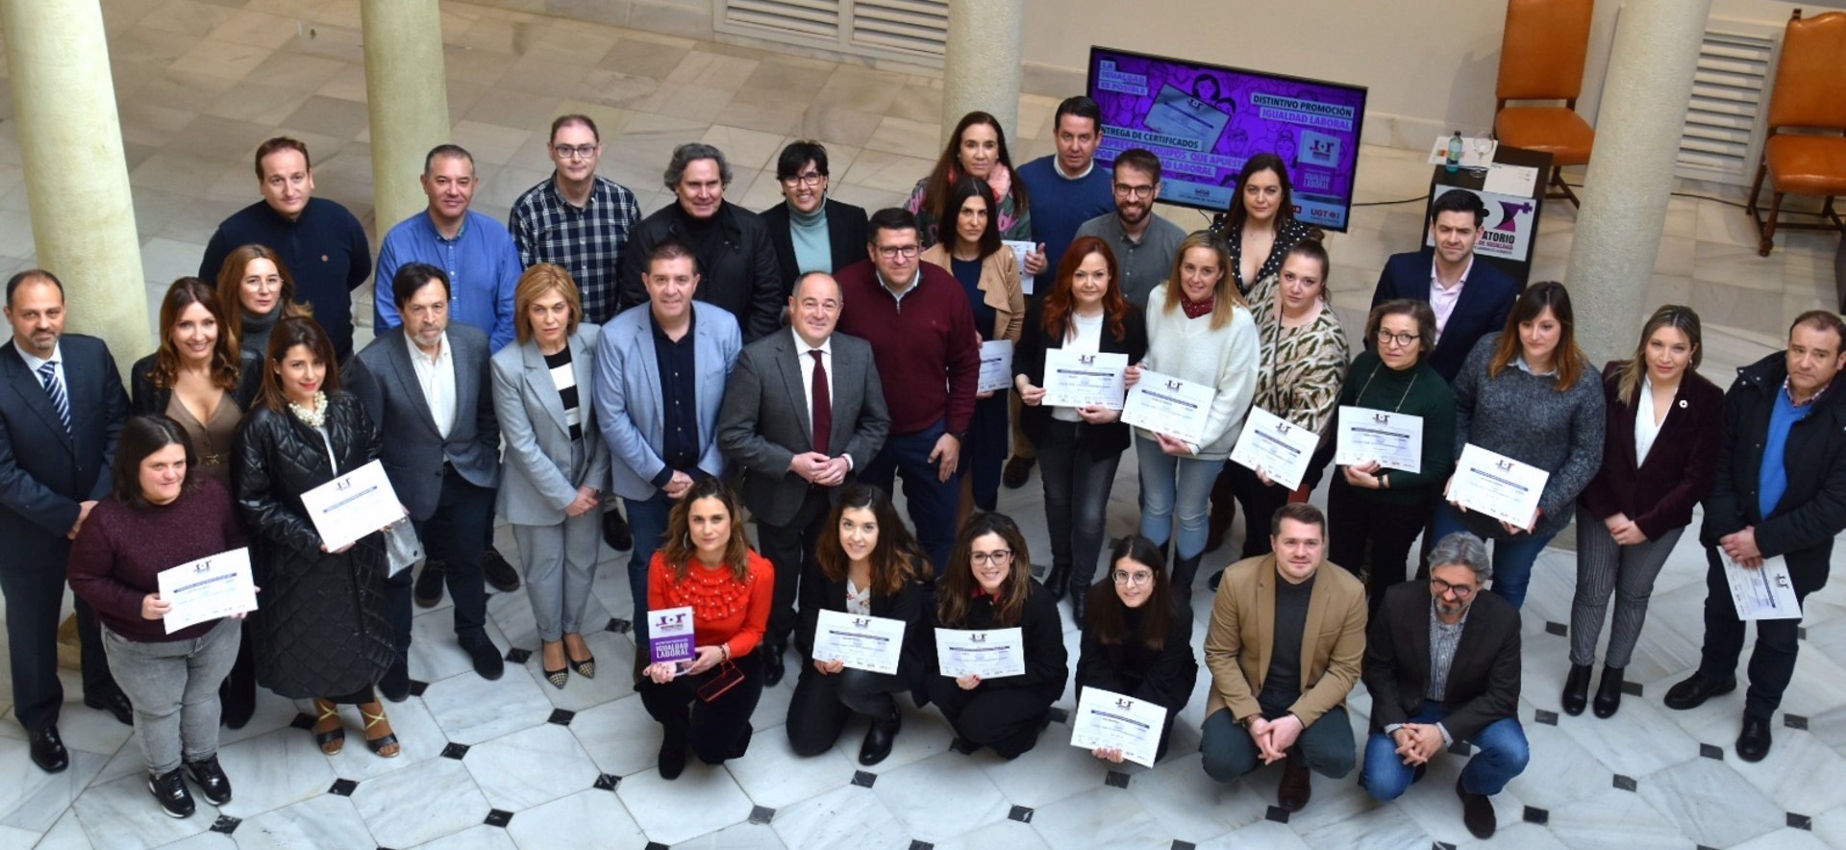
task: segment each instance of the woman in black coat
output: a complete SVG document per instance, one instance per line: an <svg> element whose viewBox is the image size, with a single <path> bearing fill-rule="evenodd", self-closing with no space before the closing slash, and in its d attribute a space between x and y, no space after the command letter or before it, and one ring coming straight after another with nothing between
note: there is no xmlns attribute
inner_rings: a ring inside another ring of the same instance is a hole
<svg viewBox="0 0 1846 850"><path fill-rule="evenodd" d="M1188 609L1173 604L1165 561L1159 548L1139 534L1123 538L1112 550L1110 580L1091 587L1075 678L1078 689L1089 686L1164 706L1168 715L1155 759L1163 758L1179 713L1189 699L1198 676L1198 663L1191 649L1192 620ZM1124 759L1121 750L1098 748L1092 755L1118 764Z"/></svg>
<svg viewBox="0 0 1846 850"><path fill-rule="evenodd" d="M816 561L807 566L801 585L801 619L795 637L805 664L789 706L786 732L797 755L815 756L833 747L851 714L862 714L872 719L858 759L867 766L881 762L889 753L902 721L894 694L908 689L917 676L920 660L907 648L894 675L846 667L838 658L817 657L814 648L819 610L891 619L905 623L904 644L914 647L923 628L923 592L917 580L926 562L920 548L883 489L861 483L848 488L834 508L817 546Z"/></svg>
<svg viewBox="0 0 1846 850"><path fill-rule="evenodd" d="M333 347L326 334L311 318L289 317L279 322L271 335L261 396L241 426L233 470L238 507L253 540L253 563L260 592L256 626L257 680L283 697L313 697L317 718L312 732L324 753L339 753L345 739L336 704L358 704L368 745L378 756L395 757L400 749L373 688L397 656L385 601L386 555L382 535L374 534L330 552L302 507L301 494L378 458L383 439L353 397L339 390Z"/></svg>

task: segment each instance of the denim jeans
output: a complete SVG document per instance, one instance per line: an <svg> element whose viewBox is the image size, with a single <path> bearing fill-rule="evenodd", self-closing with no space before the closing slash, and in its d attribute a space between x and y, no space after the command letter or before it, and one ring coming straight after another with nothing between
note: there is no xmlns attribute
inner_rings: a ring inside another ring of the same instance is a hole
<svg viewBox="0 0 1846 850"><path fill-rule="evenodd" d="M1521 608L1530 582L1531 574L1536 558L1554 536L1554 533L1535 535L1521 534L1515 537L1491 539L1493 575L1490 589L1513 604L1516 609ZM1458 511L1453 505L1444 502L1437 507L1434 519L1434 538L1438 542L1450 533L1467 530Z"/></svg>
<svg viewBox="0 0 1846 850"><path fill-rule="evenodd" d="M1261 753L1249 731L1238 724L1229 709L1221 709L1205 719L1200 746L1203 768L1210 777L1220 782L1233 782L1261 766ZM1356 762L1356 745L1347 712L1342 704L1327 711L1297 737L1296 746L1312 771L1336 779L1350 774ZM1272 720L1287 714L1286 706L1264 707L1263 716Z"/></svg>
<svg viewBox="0 0 1846 850"><path fill-rule="evenodd" d="M1037 448L1041 465L1047 529L1050 542L1053 567L1067 566L1071 567L1069 583L1073 593L1083 593L1093 583L1106 534L1106 511L1112 485L1120 460L1120 452L1095 453L1077 443L1077 425L1054 420L1046 437Z"/></svg>
<svg viewBox="0 0 1846 850"><path fill-rule="evenodd" d="M1510 716L1489 724L1470 741L1478 750L1461 773L1461 788L1471 793L1491 796L1498 793L1526 768L1529 757L1528 742L1517 719ZM1414 781L1415 767L1404 763L1391 736L1381 731L1368 735L1362 781L1368 793L1377 800L1389 801L1401 796ZM1425 700L1422 708L1409 722L1434 723L1446 716L1449 710L1440 703Z"/></svg>
<svg viewBox="0 0 1846 850"><path fill-rule="evenodd" d="M133 641L103 627L102 640L110 668L120 688L133 704L134 723L148 770L156 776L178 769L182 759L196 762L216 755L221 713L218 690L236 658L241 641L241 621L223 617L201 637L174 641Z"/></svg>
<svg viewBox="0 0 1846 850"><path fill-rule="evenodd" d="M646 613L648 609L648 573L654 553L663 544L670 510L674 503L663 490L657 490L653 496L645 500L623 499L633 539L633 545L628 566L628 573L633 603L632 633L638 647L645 647L646 635Z"/></svg>
<svg viewBox="0 0 1846 850"><path fill-rule="evenodd" d="M959 497L959 472L952 474L947 482L939 480L938 465L927 460L946 427L941 420L920 432L904 435L890 435L879 452L860 474L859 482L883 488L888 494L895 495L894 482L901 477L908 512L920 546L933 563L935 575L939 577L946 567L956 532L956 514Z"/></svg>
<svg viewBox="0 0 1846 850"><path fill-rule="evenodd" d="M1158 442L1137 436L1135 442L1139 464L1143 503L1141 534L1157 545L1165 545L1170 538L1176 538L1175 555L1180 559L1202 554L1208 535L1207 526L1210 508L1210 492L1226 461L1176 457L1163 452ZM1177 535L1172 531L1176 517L1178 525Z"/></svg>

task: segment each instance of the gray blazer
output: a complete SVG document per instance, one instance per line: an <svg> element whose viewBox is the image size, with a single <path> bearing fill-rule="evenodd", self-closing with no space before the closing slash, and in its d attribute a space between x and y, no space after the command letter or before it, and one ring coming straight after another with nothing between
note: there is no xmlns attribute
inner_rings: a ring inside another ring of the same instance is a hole
<svg viewBox="0 0 1846 850"><path fill-rule="evenodd" d="M742 503L761 521L775 526L793 522L812 485L787 467L795 454L813 451L813 431L800 358L805 356L806 345L797 346L794 330L784 329L757 340L744 349L728 385L719 422L719 443L727 457L743 466ZM830 399L833 417L828 440L830 457L849 456L855 471L865 468L881 448L891 426L870 344L861 339L837 332L831 336Z"/></svg>
<svg viewBox="0 0 1846 850"><path fill-rule="evenodd" d="M594 403L594 341L601 330L596 325L583 322L568 340L579 405L582 436L580 443L572 443L562 401L536 342L530 341L507 346L492 356L493 400L504 443L505 475L496 498L496 510L512 524L539 526L557 525L566 519L564 511L577 497L578 488L586 484L599 490L607 483L609 451L597 428Z"/></svg>
<svg viewBox="0 0 1846 850"><path fill-rule="evenodd" d="M402 326L383 332L348 362L341 379L385 437L380 459L395 491L415 521L426 521L436 510L443 482L445 459L469 482L488 489L497 486L499 478L499 431L491 396L488 339L484 331L454 322L446 328L455 372L457 398L455 418L446 441L439 435L409 353L408 343Z"/></svg>
<svg viewBox="0 0 1846 850"><path fill-rule="evenodd" d="M610 449L610 491L626 499L651 499L657 490L652 481L664 468L664 422L658 360L652 335L651 304L644 302L628 308L604 325L597 344L594 399L598 426ZM725 462L716 438L716 426L728 376L742 347L741 333L734 317L726 309L701 301L693 301L694 321L698 440L701 450L698 468L710 476L723 477Z"/></svg>

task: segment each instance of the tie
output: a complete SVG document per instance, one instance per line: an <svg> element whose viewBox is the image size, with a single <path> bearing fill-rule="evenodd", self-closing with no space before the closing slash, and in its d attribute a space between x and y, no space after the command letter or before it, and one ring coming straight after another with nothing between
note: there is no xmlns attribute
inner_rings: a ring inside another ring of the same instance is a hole
<svg viewBox="0 0 1846 850"><path fill-rule="evenodd" d="M71 419L68 400L64 388L57 375L55 362L45 362L38 370L43 385L67 433L71 433Z"/></svg>
<svg viewBox="0 0 1846 850"><path fill-rule="evenodd" d="M828 388L828 376L824 365L823 352L817 348L808 352L815 360L812 382L812 409L813 437L812 442L814 451L823 454L828 454L828 439L832 425L831 403Z"/></svg>

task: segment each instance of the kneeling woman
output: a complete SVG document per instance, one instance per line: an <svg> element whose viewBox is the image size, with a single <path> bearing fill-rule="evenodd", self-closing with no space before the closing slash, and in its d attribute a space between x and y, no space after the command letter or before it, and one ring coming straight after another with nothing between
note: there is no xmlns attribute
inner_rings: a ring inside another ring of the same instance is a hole
<svg viewBox="0 0 1846 850"><path fill-rule="evenodd" d="M1166 726L1155 759L1164 756L1179 714L1192 693L1199 666L1191 648L1191 611L1173 603L1163 555L1158 547L1141 535L1130 535L1116 544L1110 557L1110 582L1099 582L1090 589L1075 685L1110 691L1164 706L1167 712ZM1118 764L1124 759L1120 750L1096 749L1092 754Z"/></svg>
<svg viewBox="0 0 1846 850"><path fill-rule="evenodd" d="M952 678L933 673L927 676L927 695L938 705L956 733L952 748L967 755L986 745L1008 760L1032 749L1047 720L1051 703L1061 695L1067 679L1067 658L1057 606L1047 590L1030 576L1030 558L1025 540L1013 520L1001 513L977 513L963 525L941 583L934 626L962 630L1021 628L1025 671L1022 675L985 679L972 675ZM934 647L933 635L924 645Z"/></svg>
<svg viewBox="0 0 1846 850"><path fill-rule="evenodd" d="M69 580L74 591L97 610L111 672L134 707L134 724L150 776L147 786L169 815L186 818L196 809L181 769L215 806L231 802L231 787L216 759L220 716L219 687L237 657L242 632L234 618L212 619L169 633L162 622L172 605L159 594L159 572L246 545L227 489L214 478L195 471L197 456L187 435L175 421L159 415L134 417L123 427L113 465L113 492L84 519L69 556Z"/></svg>
<svg viewBox="0 0 1846 850"><path fill-rule="evenodd" d="M807 659L789 706L786 729L792 749L801 756L816 756L834 745L851 713L866 715L872 722L858 755L861 765L875 765L888 756L901 723L901 713L893 694L910 688L920 666L913 653L906 651L895 675L845 667L840 660L817 655L814 646L819 610L898 620L906 624L905 644L914 647L923 637L923 592L917 580L927 563L914 537L900 519L887 494L875 486L859 484L847 489L834 509L816 550L818 566L810 565L802 582L801 619L796 639L802 655Z"/></svg>
<svg viewBox="0 0 1846 850"><path fill-rule="evenodd" d="M746 753L753 730L749 721L763 690L762 665L756 651L765 632L773 594L773 569L770 562L750 549L734 494L718 479L700 478L670 511L664 544L649 563L648 609L693 608L695 656L690 662L649 664L637 685L645 710L664 727L664 738L657 762L663 779L676 779L684 769L688 744L701 761L715 765Z"/></svg>

